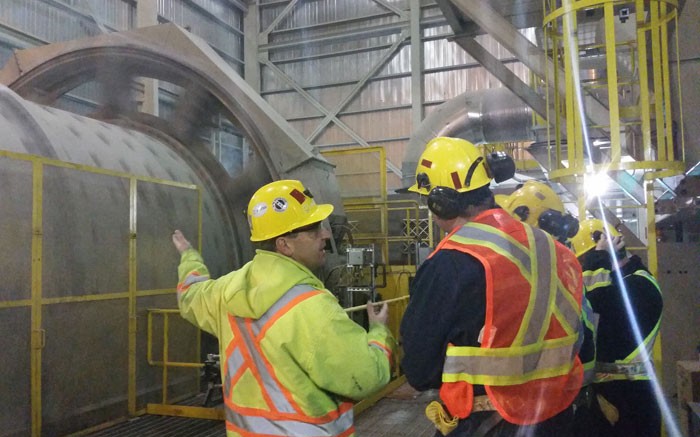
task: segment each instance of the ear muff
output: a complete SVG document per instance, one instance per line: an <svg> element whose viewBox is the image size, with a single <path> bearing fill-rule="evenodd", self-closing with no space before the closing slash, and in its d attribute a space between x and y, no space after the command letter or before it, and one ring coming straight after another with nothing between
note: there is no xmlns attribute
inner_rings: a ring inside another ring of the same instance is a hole
<svg viewBox="0 0 700 437"><path fill-rule="evenodd" d="M538 227L556 238L560 239L562 235L562 220L563 214L558 211L550 209L544 212L539 216L538 221Z"/></svg>
<svg viewBox="0 0 700 437"><path fill-rule="evenodd" d="M462 208L459 199L459 192L453 189L446 187L438 186L431 190L426 201L431 212L442 219L448 220L456 218L460 213Z"/></svg>
<svg viewBox="0 0 700 437"><path fill-rule="evenodd" d="M516 167L513 158L503 152L493 152L486 155L486 166L488 175L494 179L496 183L499 183L512 178L515 174Z"/></svg>
<svg viewBox="0 0 700 437"><path fill-rule="evenodd" d="M579 228L579 222L576 218L569 214L565 214L563 218L564 223L563 224L562 229L567 239L573 238L578 232Z"/></svg>
<svg viewBox="0 0 700 437"><path fill-rule="evenodd" d="M538 227L556 238L561 242L565 242L567 239L571 238L577 234L579 227L578 220L569 214L562 214L561 212L550 209L540 215L538 219Z"/></svg>
<svg viewBox="0 0 700 437"><path fill-rule="evenodd" d="M520 220L524 222L528 219L530 211L529 212L529 207L525 206L526 205L522 205L520 206L519 206L513 210L513 214L517 215Z"/></svg>

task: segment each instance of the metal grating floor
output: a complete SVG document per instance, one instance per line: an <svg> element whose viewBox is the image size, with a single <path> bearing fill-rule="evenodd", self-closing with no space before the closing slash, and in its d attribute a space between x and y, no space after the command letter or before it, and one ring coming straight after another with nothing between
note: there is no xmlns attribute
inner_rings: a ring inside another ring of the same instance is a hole
<svg viewBox="0 0 700 437"><path fill-rule="evenodd" d="M86 435L97 437L134 436L145 437L225 437L226 435L224 423L219 421L166 416L144 415L113 426L100 431Z"/></svg>
<svg viewBox="0 0 700 437"><path fill-rule="evenodd" d="M416 392L408 384L404 384L388 396L355 418L356 437L432 437L436 431L433 425L425 418L424 413L425 406L438 395L434 392ZM115 437L128 436L151 437L225 437L225 424L219 421L166 416L144 415L93 433L84 434L91 437Z"/></svg>
<svg viewBox="0 0 700 437"><path fill-rule="evenodd" d="M418 392L411 388L410 384L406 383L355 418L356 437L397 437L401 436L412 437L432 437L436 430L434 426L425 416L424 411L427 404L437 398L437 391Z"/></svg>

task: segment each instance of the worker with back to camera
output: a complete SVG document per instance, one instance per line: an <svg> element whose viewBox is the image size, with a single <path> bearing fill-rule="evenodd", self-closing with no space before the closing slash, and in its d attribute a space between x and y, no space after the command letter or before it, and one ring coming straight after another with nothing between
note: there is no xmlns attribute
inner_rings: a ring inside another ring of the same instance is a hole
<svg viewBox="0 0 700 437"><path fill-rule="evenodd" d="M447 235L420 267L411 285L410 300L401 325L401 335L404 348L403 369L409 383L418 390L439 389L441 403L431 402L425 412L438 429L436 436L447 435L451 437L496 435L571 436L572 402L581 388L583 369L577 354L580 345L582 281L580 267L572 253L548 234L518 221L496 205L489 185L492 179L501 182L513 176L515 168L512 158L496 153L483 157L478 148L465 140L440 137L428 143L416 169L416 183L408 189L427 196L427 203L436 223Z"/></svg>
<svg viewBox="0 0 700 437"><path fill-rule="evenodd" d="M582 263L588 299L596 313L600 315L597 334L597 356L595 380L595 390L599 397L601 409L600 425L603 429L602 436L659 436L661 432L661 413L652 385L653 369L651 357L655 339L659 331L663 304L663 299L659 285L638 256L627 256L624 239L615 228L596 218L580 222L580 230L572 240L574 250Z"/></svg>
<svg viewBox="0 0 700 437"><path fill-rule="evenodd" d="M571 247L570 238L575 236L579 228L578 220L567 212L562 201L552 188L542 181L528 180L502 201L500 205L516 218L522 221L547 232L567 247ZM584 330L583 340L579 354L584 368L583 386L573 405L574 412L573 431L573 436L595 436L601 434L596 426L595 412L598 408L593 387L596 355L595 346L596 328L598 317L593 310L585 295L585 286L582 302L582 326Z"/></svg>
<svg viewBox="0 0 700 437"><path fill-rule="evenodd" d="M579 224L577 219L567 212L559 196L545 183L533 180L528 180L506 198L499 205L505 209L512 215L522 221L547 232L563 244L568 245L568 240L577 234Z"/></svg>
<svg viewBox="0 0 700 437"><path fill-rule="evenodd" d="M179 231L173 232L173 243L182 256L179 267L178 302L182 317L219 338L227 436L354 436L352 401L364 398L389 383L394 340L386 325L388 313L387 305L368 305L369 332L351 320L335 298L312 272L324 265L325 257L324 247L331 233L321 224L333 211L332 205L316 204L308 190L297 180L281 180L264 185L251 198L247 211L252 241L259 245L255 257L241 268L215 280L211 279L202 258Z"/></svg>

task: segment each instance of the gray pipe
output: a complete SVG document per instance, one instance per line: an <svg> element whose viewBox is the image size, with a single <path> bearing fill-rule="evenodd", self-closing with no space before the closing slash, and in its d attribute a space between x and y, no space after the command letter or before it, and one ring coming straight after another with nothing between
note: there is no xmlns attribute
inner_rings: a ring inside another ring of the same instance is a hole
<svg viewBox="0 0 700 437"><path fill-rule="evenodd" d="M412 185L415 178L415 171L418 160L428 142L435 137L444 136L462 138L477 144L535 140L532 128L532 110L506 88L493 88L485 90L466 92L441 104L424 119L414 132L409 141L405 158L402 167L403 176L402 181L405 187Z"/></svg>

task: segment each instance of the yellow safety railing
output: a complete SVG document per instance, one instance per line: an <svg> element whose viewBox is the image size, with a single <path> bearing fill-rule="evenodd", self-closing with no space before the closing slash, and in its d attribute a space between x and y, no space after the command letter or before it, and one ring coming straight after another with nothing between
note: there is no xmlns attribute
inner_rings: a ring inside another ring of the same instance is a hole
<svg viewBox="0 0 700 437"><path fill-rule="evenodd" d="M179 316L179 310L173 309L148 309L147 330L147 359L150 366L162 367L162 404L147 404L145 413L174 416L224 420L224 414L222 408L217 408L177 405L171 402L168 395L168 372L170 368L185 368L200 369L204 367L204 363L170 361L168 348L170 332L169 316L174 315ZM392 358L392 380L388 385L370 397L356 404L355 409L356 415L372 405L405 382L405 378L400 371L400 362L401 352L397 351ZM385 303L389 304L389 321L388 326L393 335L398 339L399 325L408 301L408 295L380 301L377 305ZM163 323L162 327L163 339L161 360L153 359L154 331L154 316L162 316ZM348 313L352 313L366 310L367 304L344 309ZM399 275L410 272L394 272ZM197 350L201 347L198 341Z"/></svg>
<svg viewBox="0 0 700 437"><path fill-rule="evenodd" d="M169 354L170 324L170 316L174 315L180 319L180 311L176 309L147 309L147 360L149 365L162 368L162 395L160 404L149 403L146 407L146 413L164 415L209 419L225 419L222 409L193 406L175 405L175 400L170 399L168 394L169 368L190 368L199 370L205 366L201 362L188 362L170 361ZM162 316L162 331L163 337L162 342L161 359L156 361L153 357L154 333L154 320L155 316ZM201 349L201 336L197 335L196 350L199 357Z"/></svg>
<svg viewBox="0 0 700 437"><path fill-rule="evenodd" d="M5 300L0 297L0 309L7 308L30 307L30 360L31 436L38 436L42 434L42 377L51 370L42 365L43 361L42 354L46 344L46 332L44 328L44 314L48 305L93 302L124 299L128 301L128 349L124 351L128 364L127 408L130 415L137 415L136 349L137 339L137 298L174 293L174 290L137 290L137 221L138 185L144 182L196 191L198 198L199 241L201 241L201 221L202 199L200 188L195 185L133 174L80 164L29 154L0 150L0 158L31 163L32 192L31 209L32 236L31 241L31 299ZM128 258L128 290L109 293L47 297L50 284L45 284L43 279L45 259L44 248L44 222L45 210L49 208L44 199L45 188L44 175L46 168L58 168L97 175L114 177L124 180L128 183L128 208L129 221ZM59 336L54 336L55 341L61 341Z"/></svg>

